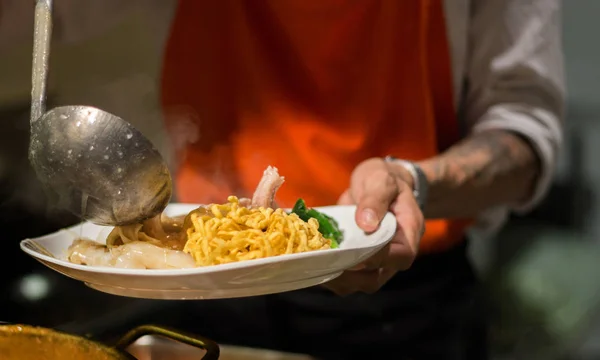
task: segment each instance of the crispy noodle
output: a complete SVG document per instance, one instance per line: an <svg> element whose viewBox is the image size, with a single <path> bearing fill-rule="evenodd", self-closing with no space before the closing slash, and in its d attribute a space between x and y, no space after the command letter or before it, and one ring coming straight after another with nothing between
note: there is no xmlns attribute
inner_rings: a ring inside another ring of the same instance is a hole
<svg viewBox="0 0 600 360"><path fill-rule="evenodd" d="M319 233L317 220L311 218L307 223L294 214L288 214L281 209L263 208L263 207L251 209L239 206L238 197L230 196L226 204L209 206L209 214L190 214L190 219L193 226L187 230L187 241L184 248L184 252L191 254L198 266L207 266L287 254L297 253L330 248L330 240L326 239Z"/></svg>

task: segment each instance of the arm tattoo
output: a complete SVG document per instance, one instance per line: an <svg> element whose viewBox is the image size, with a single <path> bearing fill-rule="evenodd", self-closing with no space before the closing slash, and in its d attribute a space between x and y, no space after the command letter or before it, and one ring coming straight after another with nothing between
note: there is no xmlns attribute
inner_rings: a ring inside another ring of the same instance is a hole
<svg viewBox="0 0 600 360"><path fill-rule="evenodd" d="M540 170L539 160L531 146L524 138L512 132L499 130L484 132L465 139L439 156L425 161L421 164L431 184L427 212L427 217L441 217L472 216L491 206L518 203L528 198ZM460 208L454 205L461 203Z"/></svg>

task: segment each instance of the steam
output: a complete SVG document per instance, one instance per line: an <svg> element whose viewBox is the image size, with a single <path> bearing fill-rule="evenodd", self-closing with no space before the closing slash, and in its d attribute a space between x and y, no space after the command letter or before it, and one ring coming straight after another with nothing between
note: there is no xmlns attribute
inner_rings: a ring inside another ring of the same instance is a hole
<svg viewBox="0 0 600 360"><path fill-rule="evenodd" d="M197 113L189 106L177 106L165 110L166 127L170 140L172 150L176 153L186 150L185 149L188 145L196 143L199 139L199 129L198 125L199 117Z"/></svg>
<svg viewBox="0 0 600 360"><path fill-rule="evenodd" d="M187 147L191 144L197 143L200 137L198 122L199 118L197 114L191 107L183 106L169 108L165 110L165 126L169 141L170 155L169 163L172 174L175 174L180 165L180 163L185 157Z"/></svg>

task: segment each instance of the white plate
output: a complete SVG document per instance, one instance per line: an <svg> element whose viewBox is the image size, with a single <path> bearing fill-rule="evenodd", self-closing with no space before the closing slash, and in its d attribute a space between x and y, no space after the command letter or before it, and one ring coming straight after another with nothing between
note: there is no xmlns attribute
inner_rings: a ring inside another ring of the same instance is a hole
<svg viewBox="0 0 600 360"><path fill-rule="evenodd" d="M82 281L92 288L111 294L132 297L154 299L208 299L242 297L289 291L321 284L337 277L345 270L354 266L368 258L387 244L396 232L396 222L392 213L387 214L378 230L371 234L365 234L354 222L355 206L329 206L316 209L335 218L344 232L344 239L338 249L331 249L252 260L226 264L188 269L164 270L126 269L78 265L68 262L65 255L73 240L79 237L87 238L104 244L111 227L100 226L89 223L85 223L41 237L21 241L21 249L48 267L67 276ZM199 205L174 203L167 206L166 215L173 216L187 214Z"/></svg>

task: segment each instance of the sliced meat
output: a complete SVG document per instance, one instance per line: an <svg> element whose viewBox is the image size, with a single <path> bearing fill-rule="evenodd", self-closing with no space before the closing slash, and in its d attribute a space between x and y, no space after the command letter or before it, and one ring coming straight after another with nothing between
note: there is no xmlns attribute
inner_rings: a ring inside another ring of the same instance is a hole
<svg viewBox="0 0 600 360"><path fill-rule="evenodd" d="M277 191L284 182L284 177L280 176L276 167L268 166L264 173L253 195L251 204L253 208L263 207L266 208L275 208L274 199Z"/></svg>

